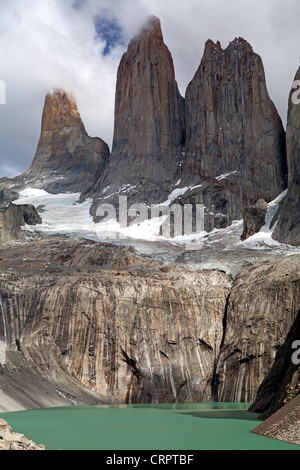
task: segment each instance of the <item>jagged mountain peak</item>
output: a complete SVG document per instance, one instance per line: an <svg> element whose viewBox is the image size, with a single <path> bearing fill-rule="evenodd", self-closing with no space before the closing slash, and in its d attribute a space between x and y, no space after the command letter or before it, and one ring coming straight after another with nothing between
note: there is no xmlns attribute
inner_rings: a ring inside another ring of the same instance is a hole
<svg viewBox="0 0 300 470"><path fill-rule="evenodd" d="M86 131L79 112L77 106L76 100L73 94L62 89L56 89L48 92L46 95L42 119L42 131L60 130L64 127L75 127L86 134Z"/></svg>
<svg viewBox="0 0 300 470"><path fill-rule="evenodd" d="M150 34L159 38L163 40L162 28L161 27L161 22L159 18L153 15L150 15L147 20L142 29L142 34Z"/></svg>
<svg viewBox="0 0 300 470"><path fill-rule="evenodd" d="M223 52L220 41L215 42L211 39L208 39L205 44L204 53L204 57L207 56L209 56L214 53L219 52Z"/></svg>
<svg viewBox="0 0 300 470"><path fill-rule="evenodd" d="M221 45L220 41L215 42L211 39L208 39L205 44L204 52L203 56L203 60L207 59L211 59L215 54L222 54L241 51L239 52L244 53L246 51L250 53L254 53L253 48L248 41L241 37L237 37L231 41L225 49Z"/></svg>
<svg viewBox="0 0 300 470"><path fill-rule="evenodd" d="M198 202L203 202L208 209L206 220L209 228L226 226L234 220L241 219L244 207L253 205L260 199L270 202L286 189L286 169L285 134L280 117L268 93L265 78L263 63L259 55L254 52L252 47L244 38L236 37L224 50L219 42L215 42L210 39L206 42L204 53L199 67L188 87L185 95L186 123L186 156L182 171L181 181L185 186L202 184L202 193L197 194ZM213 223L209 225L209 218L215 214Z"/></svg>
<svg viewBox="0 0 300 470"><path fill-rule="evenodd" d="M249 42L243 38L241 37L236 37L234 40L229 43L228 48L235 48L235 49L239 47L240 48L246 48L253 52L253 48Z"/></svg>
<svg viewBox="0 0 300 470"><path fill-rule="evenodd" d="M129 43L128 48L129 49L136 44L146 39L151 38L155 38L162 42L164 41L162 31L160 19L157 17L152 15L150 16L149 16L147 20L141 29L141 30L134 38L133 37Z"/></svg>

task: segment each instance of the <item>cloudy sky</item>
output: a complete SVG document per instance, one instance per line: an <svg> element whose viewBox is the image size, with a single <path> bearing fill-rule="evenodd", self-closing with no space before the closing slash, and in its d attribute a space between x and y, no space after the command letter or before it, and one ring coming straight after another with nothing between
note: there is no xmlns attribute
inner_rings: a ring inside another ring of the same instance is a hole
<svg viewBox="0 0 300 470"><path fill-rule="evenodd" d="M289 91L298 67L300 53L299 0L93 0L0 0L0 102L3 101L3 84L6 89L5 104L0 104L0 176L16 176L28 168L34 156L40 132L41 118L45 94L55 88L63 88L74 93L77 100L79 110L89 135L102 137L111 148L113 130L114 98L117 68L129 41L139 30L150 14L160 17L165 41L173 56L178 84L183 96L201 61L204 45L207 39L219 40L224 48L236 37L240 36L250 42L254 49L263 59L270 96L275 103L285 126Z"/></svg>

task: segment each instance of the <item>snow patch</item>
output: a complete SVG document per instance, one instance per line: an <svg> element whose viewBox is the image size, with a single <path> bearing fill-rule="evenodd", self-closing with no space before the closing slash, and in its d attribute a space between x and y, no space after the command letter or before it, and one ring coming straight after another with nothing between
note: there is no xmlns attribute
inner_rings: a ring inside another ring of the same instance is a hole
<svg viewBox="0 0 300 470"><path fill-rule="evenodd" d="M233 171L217 176L215 179L218 181L225 179L229 176L237 173L237 171Z"/></svg>
<svg viewBox="0 0 300 470"><path fill-rule="evenodd" d="M42 224L36 227L32 227L26 226L26 230L39 231L46 234L63 234L77 238L82 237L97 240L105 241L128 238L138 240L150 241L167 240L164 236L159 235L161 226L167 218L167 215L146 220L140 223L122 227L118 221L114 219L106 220L96 224L90 214L90 207L93 201L88 199L81 204L78 203L80 193L57 194L53 195L44 190L28 188L21 192L16 204L33 204L36 208L41 207ZM183 190L178 191L172 195L175 197ZM182 244L186 241L183 237ZM180 242L179 238L176 242Z"/></svg>
<svg viewBox="0 0 300 470"><path fill-rule="evenodd" d="M160 204L158 205L161 206L169 206L175 200L180 196L184 194L188 191L193 191L193 190L201 187L203 185L201 184L198 185L185 187L184 188L180 188L174 189L170 195L169 195L167 200ZM177 186L180 182L180 179L176 184Z"/></svg>
<svg viewBox="0 0 300 470"><path fill-rule="evenodd" d="M34 227L26 226L26 230L51 234L61 234L76 238L84 238L98 241L131 240L136 240L148 242L163 241L178 245L187 246L202 247L203 241L208 244L214 244L221 241L226 250L242 247L255 250L272 249L281 250L287 253L300 253L300 248L291 247L281 244L272 238L274 227L270 227L279 205L286 195L286 191L269 204L265 224L259 232L241 243L240 239L243 229L243 220L234 221L231 226L224 229L215 229L208 233L202 232L179 236L172 238L166 238L160 235L160 227L166 219L167 215L146 220L122 228L118 221L113 219L96 224L90 214L91 199L88 199L81 204L78 203L80 193L52 194L40 189L28 188L21 192L18 200L14 201L15 204L32 204L37 208L41 208L42 224ZM172 191L164 205L169 206L178 196L183 194L187 191L202 186L198 185L191 187L179 188Z"/></svg>
<svg viewBox="0 0 300 470"><path fill-rule="evenodd" d="M267 215L266 214L265 224L260 231L241 243L248 248L259 250L264 249L275 248L273 247L279 248L285 246L272 238L276 225L275 223L271 229L271 224L281 202L286 196L287 190L281 194L274 200L268 204Z"/></svg>

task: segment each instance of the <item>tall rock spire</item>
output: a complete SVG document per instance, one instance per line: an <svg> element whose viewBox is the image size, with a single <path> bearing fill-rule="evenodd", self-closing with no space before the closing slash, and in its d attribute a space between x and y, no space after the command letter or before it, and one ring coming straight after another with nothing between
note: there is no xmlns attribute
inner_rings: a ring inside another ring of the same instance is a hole
<svg viewBox="0 0 300 470"><path fill-rule="evenodd" d="M93 138L88 136L77 108L75 98L70 94L62 90L56 90L46 95L43 112L41 132L35 156L29 170L17 179L32 180L31 184L35 187L39 187L55 193L66 191L80 192L90 187L95 180L95 176L99 176L109 155L109 149L106 143L99 138Z"/></svg>
<svg viewBox="0 0 300 470"><path fill-rule="evenodd" d="M164 42L159 18L151 16L139 34L130 41L127 51L122 58L118 69L115 102L115 113L113 149L105 175L100 180L94 191L101 195L101 190L109 186L112 193L127 185L135 188L135 192L142 193L142 202L157 202L163 192L169 189L163 185L175 175L178 163L181 157L184 135L184 101L179 92L175 77L173 61L171 54ZM105 192L106 197L110 192Z"/></svg>
<svg viewBox="0 0 300 470"><path fill-rule="evenodd" d="M183 136L183 104L175 80L173 61L170 52L164 43L159 18L151 17L140 34L130 42L127 52L123 57L119 66L117 84L115 107L115 122L113 152L118 154L121 145L124 153L124 142L128 144L128 150L135 152L140 159L149 157L160 158L176 154L181 147Z"/></svg>
<svg viewBox="0 0 300 470"><path fill-rule="evenodd" d="M197 184L202 183L201 198L210 213L214 212L221 214L215 226L229 225L234 219L241 218L244 206L255 204L261 198L268 202L274 199L286 188L286 172L285 133L278 113L268 94L262 60L253 50L252 46L243 38L235 38L224 51L219 42L207 41L201 63L186 92L186 159L182 168L182 181Z"/></svg>
<svg viewBox="0 0 300 470"><path fill-rule="evenodd" d="M300 246L300 111L299 94L300 72L300 66L293 81L298 83L296 83L298 90L292 88L289 98L288 115L286 139L287 145L288 175L288 189L286 197L284 198L274 219L273 224L277 223L273 234L273 238L281 242L296 246Z"/></svg>

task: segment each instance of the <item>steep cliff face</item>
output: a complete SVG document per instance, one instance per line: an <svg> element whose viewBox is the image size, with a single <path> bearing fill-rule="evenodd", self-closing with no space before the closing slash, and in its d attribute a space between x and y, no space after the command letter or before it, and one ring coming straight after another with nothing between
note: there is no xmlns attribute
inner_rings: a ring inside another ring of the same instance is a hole
<svg viewBox="0 0 300 470"><path fill-rule="evenodd" d="M207 228L221 227L230 224L232 220L241 219L244 207L254 205L260 198L269 202L282 193L286 186L285 132L276 109L268 94L262 61L245 39L237 38L224 50L218 42L207 41L201 63L193 79L187 88L185 100L186 108L186 156L181 169L181 185L203 185L187 197L194 197L196 203L204 203L207 209ZM209 213L214 217L210 222ZM187 202L184 197L181 202Z"/></svg>
<svg viewBox="0 0 300 470"><path fill-rule="evenodd" d="M299 305L299 255L257 267L245 268L234 283L230 277L219 271L188 271L177 265L155 262L137 255L133 249L81 240L73 240L51 237L46 239L12 246L0 251L1 263L0 288L0 342L7 338L7 357L17 348L35 358L35 370L39 369L39 361L46 362L53 381L58 381L58 390L71 390L67 385L67 374L100 396L119 400L124 403L189 402L217 400L222 401L254 401L259 387L273 365L278 348L282 345L296 318ZM0 378L0 383L7 378L5 372ZM52 353L46 361L47 351Z"/></svg>
<svg viewBox="0 0 300 470"><path fill-rule="evenodd" d="M138 257L130 250L90 242L50 239L22 246L15 250L12 246L7 253L7 263L2 260L1 291L8 327L7 335L11 345L17 338L19 346L42 351L50 347L59 351L58 356L63 359L69 373L89 388L102 395L113 396L127 403L144 402L211 401L213 371L223 334L223 318L226 301L231 285L231 279L219 272L188 273L176 268L171 270L159 263L148 262ZM18 274L5 270L12 261L19 265ZM3 340L3 320L0 314L0 336Z"/></svg>
<svg viewBox="0 0 300 470"><path fill-rule="evenodd" d="M287 195L274 219L275 229L273 234L273 238L283 243L298 246L300 245L300 202L299 198L300 192L300 161L299 157L300 153L300 106L298 96L295 96L296 90L292 89L289 98L287 130L286 138L287 144L288 172L288 190ZM300 67L295 75L295 81L300 81Z"/></svg>
<svg viewBox="0 0 300 470"><path fill-rule="evenodd" d="M159 18L151 17L140 34L131 40L126 53L122 57L118 70L115 103L115 114L113 148L107 169L91 193L101 197L102 191L105 190L105 197L125 189L126 185L128 190L126 194L134 201L143 202L160 202L170 188L170 183L175 176L180 159L184 140L184 100L180 95L176 81L172 56L164 42Z"/></svg>
<svg viewBox="0 0 300 470"><path fill-rule="evenodd" d="M103 169L109 154L109 149L106 143L99 138L91 138L86 131L77 108L76 102L73 96L60 89L46 95L42 119L41 133L34 159L28 171L13 180L16 187L27 185L44 189L52 193L69 191L74 192L80 192L89 188Z"/></svg>
<svg viewBox="0 0 300 470"><path fill-rule="evenodd" d="M275 361L270 371L259 387L257 395L251 407L251 411L262 413L262 418L264 419L269 417L298 396L298 403L300 398L300 383L299 352L300 314L300 310L283 344L279 349L276 355Z"/></svg>
<svg viewBox="0 0 300 470"><path fill-rule="evenodd" d="M300 314L300 309L298 314L283 345L279 349L276 356L275 361L270 371L259 387L256 399L250 408L250 411L261 413L260 419L266 420L253 430L253 432L264 436L286 441L300 445L300 383L299 350Z"/></svg>
<svg viewBox="0 0 300 470"><path fill-rule="evenodd" d="M265 263L258 267L247 268L242 271L235 282L229 298L226 317L226 333L221 353L218 371L218 400L223 401L237 401L254 402L257 397L257 390L271 369L278 351L285 341L297 317L300 303L300 255L294 255L273 263ZM291 360L292 351L286 359L287 363Z"/></svg>

